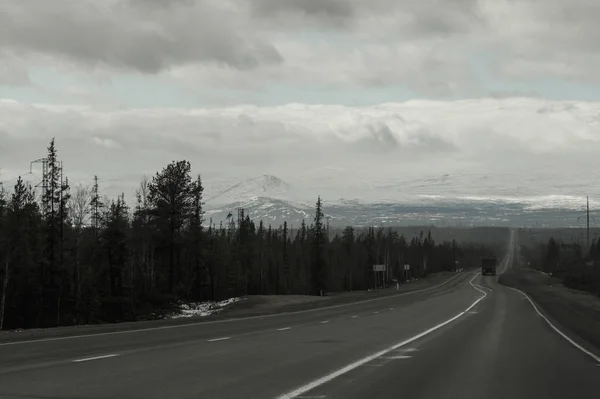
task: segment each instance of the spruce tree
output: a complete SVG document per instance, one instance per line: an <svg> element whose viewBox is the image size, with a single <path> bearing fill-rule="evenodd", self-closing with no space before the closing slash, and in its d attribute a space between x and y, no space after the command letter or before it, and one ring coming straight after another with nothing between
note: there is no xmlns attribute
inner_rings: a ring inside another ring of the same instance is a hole
<svg viewBox="0 0 600 399"><path fill-rule="evenodd" d="M313 228L312 257L311 261L312 267L312 290L313 295L323 295L327 289L326 285L327 279L327 266L325 260L326 233L324 229L323 222L324 215L322 209L322 202L319 195L316 205L315 215Z"/></svg>

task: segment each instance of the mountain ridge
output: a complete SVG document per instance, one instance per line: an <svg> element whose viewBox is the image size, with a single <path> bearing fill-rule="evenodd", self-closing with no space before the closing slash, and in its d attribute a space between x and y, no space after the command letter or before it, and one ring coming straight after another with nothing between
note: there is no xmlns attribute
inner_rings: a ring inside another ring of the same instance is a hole
<svg viewBox="0 0 600 399"><path fill-rule="evenodd" d="M577 225L577 219L584 213L585 197L562 195L530 195L510 196L505 193L493 194L476 193L462 195L451 190L444 192L437 191L435 181L441 182L445 188L452 188L452 182L462 179L452 179L451 173L438 176L403 180L405 190L407 181L413 181L407 191L414 193L401 196L384 195L378 200L342 197L331 200L325 195L321 196L326 217L335 225L407 225L427 223L442 226L468 225L472 226L495 225L499 226L534 225L561 226ZM313 217L317 194L313 202L297 199L298 189L274 175L263 175L236 183L212 197L218 201L207 200L206 217L216 223L226 220L229 213L235 214L236 210L242 208L252 220L261 220L278 225L286 221L290 224L300 224L304 220L309 222ZM438 194L426 194L433 189ZM386 186L378 188L385 192ZM483 176L483 180L488 180L489 176ZM591 205L598 205L594 200Z"/></svg>

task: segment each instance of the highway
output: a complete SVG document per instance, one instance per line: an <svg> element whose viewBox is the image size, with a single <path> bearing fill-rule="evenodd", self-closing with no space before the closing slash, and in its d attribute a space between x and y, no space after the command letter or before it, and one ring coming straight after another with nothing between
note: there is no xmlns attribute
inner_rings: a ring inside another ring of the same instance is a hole
<svg viewBox="0 0 600 399"><path fill-rule="evenodd" d="M170 398L416 398L494 399L499 398L592 398L600 392L600 359L578 348L552 328L521 293L498 284L496 278L461 272L444 283L428 290L327 309L289 314L124 332L16 343L0 344L0 399L43 398L47 399ZM501 267L510 267L515 243L514 237Z"/></svg>

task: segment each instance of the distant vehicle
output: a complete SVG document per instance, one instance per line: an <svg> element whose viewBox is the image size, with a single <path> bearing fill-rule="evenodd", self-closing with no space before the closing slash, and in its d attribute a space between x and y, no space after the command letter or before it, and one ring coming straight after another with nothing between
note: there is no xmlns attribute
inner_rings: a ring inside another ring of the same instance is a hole
<svg viewBox="0 0 600 399"><path fill-rule="evenodd" d="M492 257L488 258L482 258L482 262L481 264L482 270L482 274L483 276L488 275L495 276L496 274L496 259L495 257Z"/></svg>

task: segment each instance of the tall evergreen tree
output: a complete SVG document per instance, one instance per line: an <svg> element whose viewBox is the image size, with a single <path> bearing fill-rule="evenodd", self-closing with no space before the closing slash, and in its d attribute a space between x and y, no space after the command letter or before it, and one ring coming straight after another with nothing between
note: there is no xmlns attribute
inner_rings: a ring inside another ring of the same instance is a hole
<svg viewBox="0 0 600 399"><path fill-rule="evenodd" d="M327 274L327 267L325 259L325 247L327 239L326 232L323 225L323 221L324 215L322 209L322 202L319 195L316 205L315 215L313 228L312 259L312 293L315 295L322 295L326 292Z"/></svg>
<svg viewBox="0 0 600 399"><path fill-rule="evenodd" d="M148 187L149 191L148 198L150 205L149 213L158 232L161 245L165 250L167 269L167 285L169 293L174 293L179 277L178 250L181 243L181 231L188 221L190 216L193 212L196 188L191 176L191 164L187 161L178 161L170 164L154 177Z"/></svg>

